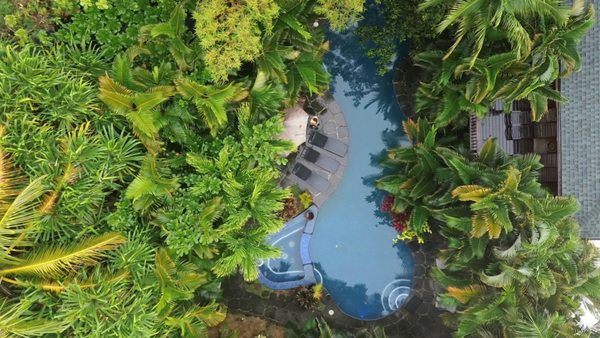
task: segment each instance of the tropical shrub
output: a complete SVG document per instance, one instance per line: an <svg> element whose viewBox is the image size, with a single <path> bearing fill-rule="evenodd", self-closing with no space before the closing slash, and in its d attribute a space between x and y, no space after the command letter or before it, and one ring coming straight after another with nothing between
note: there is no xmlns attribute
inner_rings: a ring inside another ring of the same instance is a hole
<svg viewBox="0 0 600 338"><path fill-rule="evenodd" d="M337 31L342 31L349 26L354 24L359 20L361 15L364 10L365 0L317 0L317 4L315 8L315 13L324 16L328 21L331 28Z"/></svg>
<svg viewBox="0 0 600 338"><path fill-rule="evenodd" d="M302 208L306 209L311 206L313 202L313 198L311 193L307 191L303 191L303 192L299 194L298 198Z"/></svg>
<svg viewBox="0 0 600 338"><path fill-rule="evenodd" d="M390 209L399 214L410 208L411 214L403 239L412 236L422 240L429 224L436 224L437 233L447 239L447 245L439 254L444 266L433 271L433 277L446 289L441 298L443 304L457 308L457 313L447 316L447 324L456 329L455 337L473 336L514 337L556 334L561 337L571 337L581 333L578 322L582 302L590 302L597 307L600 294L598 293L600 253L590 244L579 239L579 226L571 217L579 208L577 201L570 197L554 197L538 183L540 168L539 155L510 156L501 151L493 139L489 139L477 156L462 155L451 149L436 143L436 129L420 119L419 123L409 121L405 123L405 129L414 146L391 150L386 165L396 168L397 174L385 177L378 182L378 187L394 196Z"/></svg>
<svg viewBox="0 0 600 338"><path fill-rule="evenodd" d="M161 22L167 14L171 12L180 1L170 0L122 0L116 1L100 0L96 1L86 0L77 1L73 0L56 1L58 8L69 8L63 16L68 17L52 37L55 42L93 42L98 45L107 53L113 55L124 51L137 43L138 36L141 26Z"/></svg>
<svg viewBox="0 0 600 338"><path fill-rule="evenodd" d="M55 31L61 19L66 13L67 8L57 5L50 5L48 1L29 1L25 2L13 0L7 0L0 3L0 37L3 39L13 39L22 44L24 44L31 41L33 37L40 42L47 43L49 39L47 33Z"/></svg>
<svg viewBox="0 0 600 338"><path fill-rule="evenodd" d="M584 1L576 1L570 10L561 0L550 3L543 1L517 1L508 5L502 2L488 1L450 1L453 5L437 28L439 33L455 27L455 42L446 51L438 50L423 51L415 59L417 64L425 69L430 76L417 92L416 105L417 112L435 119L438 125L445 126L456 121L466 120L466 113L473 113L480 117L485 116L495 101L502 101L507 110L513 101L521 99L529 100L533 121L539 121L548 109L548 99L562 102L566 99L552 88L554 81L580 69L580 57L577 50L578 43L595 22L595 12L592 5L586 6ZM423 3L420 8L424 9L437 5L439 1L430 0ZM558 64L563 64L562 72Z"/></svg>
<svg viewBox="0 0 600 338"><path fill-rule="evenodd" d="M405 0L401 1L391 0L380 0L367 5L377 8L377 14L381 17L363 19L357 33L367 48L369 57L374 58L380 67L379 71L381 75L389 71L388 65L394 61L398 45L409 42L412 51L423 51L431 44L446 37L438 37L436 31L431 27L442 21L448 5L444 2L419 11L418 8L423 0Z"/></svg>
<svg viewBox="0 0 600 338"><path fill-rule="evenodd" d="M45 197L41 210L43 217L40 226L43 238L61 238L66 243L91 230L103 216L100 211L111 192L121 188L123 183L134 174L142 158L141 150L138 142L122 130L117 129L124 125L123 121L109 112L102 112L96 96L96 89L91 80L93 75L76 68L62 53L55 51L48 53L30 45L16 50L6 45L0 65L0 121L5 127L5 132L0 142L11 155L16 165L30 177L46 176L48 182L52 182L51 192Z"/></svg>
<svg viewBox="0 0 600 338"><path fill-rule="evenodd" d="M455 336L485 335L503 337L539 335L548 336L571 337L583 333L579 324L582 303L589 303L597 309L600 294L598 288L600 282L598 262L600 254L594 246L580 239L579 225L571 217L578 209L577 200L569 197L553 197L541 188L536 179L541 165L533 156L526 160L533 165L520 170L512 166L498 172L498 177L482 184L458 186L453 192L453 197L468 203L468 213L448 213L441 234L448 239L448 248L441 251L440 257L444 262L444 268L434 270L433 275L446 290L441 300L447 305L456 306L460 314L449 320L449 324L457 329ZM496 148L495 153L502 155Z"/></svg>
<svg viewBox="0 0 600 338"><path fill-rule="evenodd" d="M164 228L167 234L166 243L179 255L186 255L192 252L218 252L213 270L220 277L233 274L240 268L246 279L251 280L257 278L256 260L274 257L278 252L264 242L267 236L278 231L283 224L282 220L277 216L283 207L283 200L290 196L289 192L278 187L277 180L280 174L277 166L285 164L285 158L280 155L291 149L290 143L275 139L282 129L281 117L275 117L255 126L251 123L249 105L244 105L238 112L238 127L236 132L205 145L200 152L188 153L187 162L195 169L196 173L190 173L184 178L187 188L174 198L173 207L167 208L161 217L165 218ZM190 228L188 224L197 224L197 228Z"/></svg>
<svg viewBox="0 0 600 338"><path fill-rule="evenodd" d="M30 337L63 332L67 325L63 322L49 320L45 318L38 318L31 309L32 302L22 301L17 303L4 300L0 301L0 329L3 334L17 336L28 336Z"/></svg>
<svg viewBox="0 0 600 338"><path fill-rule="evenodd" d="M290 1L286 0L236 0L232 1L207 0L200 1L194 16L196 20L196 33L200 41L207 67L216 81L223 82L231 75L239 71L244 63L253 62L271 63L270 67L279 72L280 79L286 82L283 73L284 62L293 66L298 63L300 79L307 83L310 92L317 92L316 87L326 86L328 82L319 78L323 72L320 62L313 62L314 55L315 40L323 38L317 33L316 39L312 35L321 31L312 25L321 16L327 18L334 29L341 30L357 20L363 10L364 0L345 0L341 1L315 0Z"/></svg>
<svg viewBox="0 0 600 338"><path fill-rule="evenodd" d="M22 287L32 286L40 289L52 291L59 291L69 284L77 270L83 267L97 264L101 258L105 257L105 251L110 250L125 242L125 238L117 233L110 233L82 240L69 246L61 245L38 247L33 251L24 253L33 244L32 240L43 216L45 205L41 197L46 191L44 184L45 177L41 177L30 182L16 171L6 153L0 147L0 195L2 199L0 207L0 282ZM4 129L0 129L1 136Z"/></svg>
<svg viewBox="0 0 600 338"><path fill-rule="evenodd" d="M391 213L396 227L400 232L399 239L406 240L414 237L422 243L426 234L430 233L430 219L442 214L455 203L451 195L452 190L460 184L461 172L467 165L464 151L457 152L441 145L448 145L455 140L451 137L438 136L438 129L422 118L417 121L408 120L403 122L404 132L412 143L412 147L400 147L389 150L387 158L383 161L382 165L393 170L394 174L383 177L376 182L376 187L389 193L390 197L386 198L386 204L382 205L383 211ZM470 172L473 177L479 173ZM408 220L404 219L405 215L409 215Z"/></svg>
<svg viewBox="0 0 600 338"><path fill-rule="evenodd" d="M225 81L229 73L239 70L243 62L253 61L261 53L261 38L272 33L275 18L279 15L280 8L274 0L258 0L254 1L236 0L231 1L208 0L199 2L198 8L194 15L196 22L196 33L200 39L200 43L204 51L204 60L216 81Z"/></svg>
<svg viewBox="0 0 600 338"><path fill-rule="evenodd" d="M11 27L3 26L0 45L0 123L5 129L0 146L9 153L23 179L4 186L0 214L7 223L0 247L0 292L9 296L0 298L0 332L28 336L51 334L78 337L122 336L205 337L208 329L225 319L225 309L221 304L221 278L240 272L248 281L257 277L256 262L279 253L264 240L282 226L281 209L290 192L279 187L280 169L287 163L282 154L291 150L291 144L277 139L283 127L281 109L295 103L300 94L322 92L330 82L321 60L327 49L322 28L311 25L319 18L316 1L240 1L233 1L228 25L250 20L248 42L257 42L260 53L227 65L211 62L207 40L235 42L235 35L205 27L203 15L194 23L191 13L209 9L210 1L182 2L31 1L24 4L27 10L7 18ZM339 8L320 0L319 5L331 9L325 14L347 22L360 11L360 2L347 2ZM18 8L1 3L1 13L14 13ZM47 18L52 25L38 25L32 18ZM234 10L263 17L235 16ZM223 73L222 66L235 66ZM339 16L333 10L347 11ZM203 27L195 34L193 27Z"/></svg>

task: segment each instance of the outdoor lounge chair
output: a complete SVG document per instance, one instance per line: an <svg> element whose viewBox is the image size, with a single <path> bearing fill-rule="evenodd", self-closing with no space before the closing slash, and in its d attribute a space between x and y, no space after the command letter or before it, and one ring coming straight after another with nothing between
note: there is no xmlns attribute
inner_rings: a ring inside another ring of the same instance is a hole
<svg viewBox="0 0 600 338"><path fill-rule="evenodd" d="M316 192L321 192L326 190L329 188L329 184L327 180L323 177L319 175L314 173L309 169L305 166L297 162L292 171L292 173L303 181L305 182L316 190Z"/></svg>
<svg viewBox="0 0 600 338"><path fill-rule="evenodd" d="M336 160L324 154L309 147L304 147L300 154L300 158L305 160L316 165L321 168L331 173L335 173L339 167L340 163Z"/></svg>
<svg viewBox="0 0 600 338"><path fill-rule="evenodd" d="M307 142L310 144L315 146L326 150L332 153L342 157L346 155L348 148L348 146L339 140L328 137L316 131L310 132Z"/></svg>

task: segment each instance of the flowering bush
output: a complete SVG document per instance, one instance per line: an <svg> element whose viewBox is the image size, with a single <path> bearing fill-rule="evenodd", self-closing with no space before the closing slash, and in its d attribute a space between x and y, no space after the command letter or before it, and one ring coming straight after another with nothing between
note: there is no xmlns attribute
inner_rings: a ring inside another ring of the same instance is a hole
<svg viewBox="0 0 600 338"><path fill-rule="evenodd" d="M405 209L403 212L395 212L393 209L395 199L393 195L387 195L384 199L380 207L381 211L385 212L390 214L392 219L392 226L399 234L396 239L396 241L401 240L410 240L416 238L419 243L423 243L424 241L423 237L413 230L409 228L409 224L412 213L412 209L410 208ZM422 230L426 233L432 233L428 225L427 224Z"/></svg>

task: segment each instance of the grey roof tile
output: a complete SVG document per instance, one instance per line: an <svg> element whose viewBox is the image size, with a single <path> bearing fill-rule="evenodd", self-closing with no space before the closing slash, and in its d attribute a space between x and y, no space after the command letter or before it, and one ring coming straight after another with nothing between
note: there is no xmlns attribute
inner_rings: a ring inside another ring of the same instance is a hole
<svg viewBox="0 0 600 338"><path fill-rule="evenodd" d="M580 49L582 57L582 71L574 74L570 77L562 80L561 91L570 100L560 108L561 175L562 189L562 195L572 195L578 198L581 203L582 207L576 218L581 222L581 236L585 238L600 238L600 26L596 25L583 40ZM591 0L593 4L598 8L600 0Z"/></svg>

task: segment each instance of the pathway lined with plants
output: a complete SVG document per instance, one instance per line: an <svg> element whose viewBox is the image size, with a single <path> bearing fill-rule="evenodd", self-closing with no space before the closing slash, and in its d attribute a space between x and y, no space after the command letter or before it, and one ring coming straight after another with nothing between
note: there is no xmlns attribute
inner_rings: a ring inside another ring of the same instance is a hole
<svg viewBox="0 0 600 338"><path fill-rule="evenodd" d="M245 283L238 277L229 279L224 282L225 301L230 311L264 318L285 326L290 322L296 322L303 323L313 318L323 318L335 330L357 332L361 329L380 327L384 329L389 337L422 337L441 338L451 336L439 317L444 311L436 308L436 294L435 285L429 274L431 267L435 266L435 255L442 242L438 241L432 241L426 245L419 245L414 242L410 243L415 263L415 276L410 298L406 301L405 306L391 315L381 320L367 322L354 319L342 313L329 295L324 298L322 303L315 303L308 309L302 307L297 298L297 291L293 290L279 291L270 290L257 283ZM329 310L334 310L334 314L330 315Z"/></svg>

